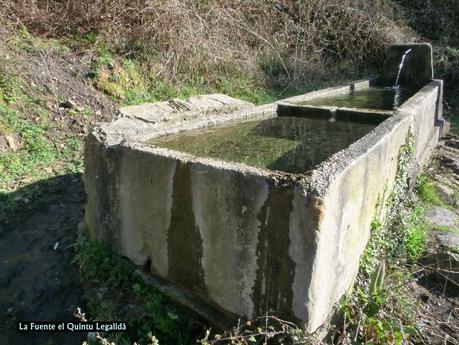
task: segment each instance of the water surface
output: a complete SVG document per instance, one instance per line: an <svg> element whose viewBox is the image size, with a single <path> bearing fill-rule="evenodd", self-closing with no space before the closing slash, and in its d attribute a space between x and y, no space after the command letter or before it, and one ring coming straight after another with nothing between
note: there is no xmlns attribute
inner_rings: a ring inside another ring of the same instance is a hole
<svg viewBox="0 0 459 345"><path fill-rule="evenodd" d="M375 125L338 122L332 123L325 120L291 117L278 117L272 119L242 122L211 129L192 131L160 138L148 142L149 144L191 154L202 157L210 157L225 161L242 163L260 168L285 171L291 173L304 173L335 153L345 148L371 130Z"/></svg>
<svg viewBox="0 0 459 345"><path fill-rule="evenodd" d="M391 87L368 87L370 88L361 89L327 97L323 97L299 103L297 104L320 106L331 106L353 108L384 110L392 110L402 104L416 92L416 90L409 88L400 88L396 89Z"/></svg>

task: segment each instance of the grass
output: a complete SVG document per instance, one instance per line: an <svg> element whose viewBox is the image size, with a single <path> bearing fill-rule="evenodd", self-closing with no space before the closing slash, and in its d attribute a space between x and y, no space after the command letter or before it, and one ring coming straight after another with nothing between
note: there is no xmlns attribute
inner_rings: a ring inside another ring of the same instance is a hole
<svg viewBox="0 0 459 345"><path fill-rule="evenodd" d="M56 52L62 55L63 54L69 51L69 49L61 40L57 39L43 37L38 35L34 35L29 32L26 27L21 27L18 31L18 33L11 42L12 46L30 53L42 54L42 52L47 52L51 51Z"/></svg>
<svg viewBox="0 0 459 345"><path fill-rule="evenodd" d="M418 341L417 323L415 318L417 306L419 302L409 291L407 284L414 278L405 264L415 262L424 253L428 227L425 217L424 202L410 203L404 199L407 188L406 180L407 168L412 151L412 137L409 133L405 144L400 151L394 188L389 197L385 202L386 216L384 223L376 218L371 225L371 234L369 242L362 256L357 282L351 295L343 299L340 309L344 315L348 340L352 339L356 343L381 344L402 344L408 341ZM381 207L381 201L378 201L377 209ZM421 193L425 189L417 189Z"/></svg>
<svg viewBox="0 0 459 345"><path fill-rule="evenodd" d="M42 101L40 92L36 93L34 89L17 74L12 66L12 62L0 55L0 124L1 132L13 135L19 148L16 152L7 152L0 154L0 219L5 219L9 213L17 204L17 200L31 197L30 192L34 195L41 194L37 189L29 190L25 195L14 193L14 198L12 192L19 190L22 186L36 182L59 174L81 172L83 168L81 152L81 141L76 135L63 129L58 122L51 120L51 114Z"/></svg>
<svg viewBox="0 0 459 345"><path fill-rule="evenodd" d="M443 207L447 208L448 206L440 197L437 192L433 183L428 179L430 178L426 175L423 174L418 177L416 189L417 189L417 194L423 202L437 206Z"/></svg>
<svg viewBox="0 0 459 345"><path fill-rule="evenodd" d="M451 232L457 235L459 235L459 228L458 226L452 227L441 225L435 225L432 229L432 230L442 232Z"/></svg>
<svg viewBox="0 0 459 345"><path fill-rule="evenodd" d="M427 222L425 216L425 211L424 207L420 205L417 205L406 213L405 217L402 218L404 230L403 231L404 236L403 240L403 244L404 248L408 255L411 260L416 261L420 257L423 252L425 248L425 244L427 239L427 233L428 227Z"/></svg>
<svg viewBox="0 0 459 345"><path fill-rule="evenodd" d="M273 102L281 96L286 97L315 89L325 85L320 82L309 83L286 89L282 89L269 87L253 76L247 75L235 75L220 79L216 82L210 82L203 79L189 78L184 74L180 80L173 83L149 70L148 66L156 62L150 61L147 65L134 59L120 59L106 47L99 43L95 47L98 56L93 59L90 70L87 75L92 81L95 87L107 94L122 105L130 105L148 102L154 102L174 98L185 99L197 95L211 93L222 93L254 103L258 105Z"/></svg>
<svg viewBox="0 0 459 345"><path fill-rule="evenodd" d="M416 311L419 301L414 298L407 285L414 278L403 262L415 262L424 251L427 234L427 227L424 215L424 208L420 205L414 205L407 208L400 209L396 219L387 224L382 224L376 220L372 224L372 235L362 258L360 271L355 289L351 295L343 299L340 308L344 316L348 333L356 343L381 344L402 344L407 341L416 341L418 334L416 318ZM385 268L386 264L388 266L387 273Z"/></svg>
<svg viewBox="0 0 459 345"><path fill-rule="evenodd" d="M117 345L137 343L146 345L151 340L152 334L159 340L160 344L187 344L192 341L191 337L200 331L199 325L189 321L187 317L158 292L143 281L139 276L134 273L136 267L126 259L114 254L105 244L95 241L89 241L87 237L82 235L76 245L76 254L73 261L79 267L82 281L85 287L89 319L96 319L110 321L125 320L129 323L130 331L119 335L108 335L109 341L116 341ZM137 307L132 310L126 307L126 301L129 301L129 305ZM95 297L98 293L100 297Z"/></svg>

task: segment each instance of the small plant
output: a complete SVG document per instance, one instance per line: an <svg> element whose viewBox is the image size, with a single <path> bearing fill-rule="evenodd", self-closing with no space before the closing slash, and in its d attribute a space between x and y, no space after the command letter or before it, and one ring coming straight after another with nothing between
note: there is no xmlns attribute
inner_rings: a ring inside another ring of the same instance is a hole
<svg viewBox="0 0 459 345"><path fill-rule="evenodd" d="M405 281L410 278L395 265L389 274L386 271L384 260L378 266L373 273L369 284L360 284L351 296L344 298L340 307L345 320L345 326L338 340L338 344L363 343L384 345L389 344L402 344L416 339L417 335L414 314L416 307L415 301L406 293Z"/></svg>
<svg viewBox="0 0 459 345"><path fill-rule="evenodd" d="M13 103L18 100L20 96L19 83L19 79L17 76L13 75L3 67L6 65L7 61L0 59L0 103L4 103L8 104Z"/></svg>
<svg viewBox="0 0 459 345"><path fill-rule="evenodd" d="M246 345L259 344L278 343L318 345L322 343L312 335L303 330L293 323L281 319L271 315L267 315L241 324L241 322L233 329L222 334L217 334L211 335L210 329L207 331L205 337L198 342L204 345L215 345L219 344L223 345L228 344Z"/></svg>
<svg viewBox="0 0 459 345"><path fill-rule="evenodd" d="M421 200L427 203L442 207L447 207L447 205L442 201L435 188L432 182L430 181L428 175L422 174L418 177L417 182L416 191Z"/></svg>
<svg viewBox="0 0 459 345"><path fill-rule="evenodd" d="M419 205L417 205L411 209L407 212L403 218L403 234L404 236L403 241L405 250L409 256L411 260L416 261L414 260L418 259L423 252L427 236L427 223L425 219L425 211L423 207Z"/></svg>
<svg viewBox="0 0 459 345"><path fill-rule="evenodd" d="M357 343L384 344L403 344L417 337L416 324L414 318L416 302L405 290L406 281L410 279L410 274L403 270L399 262L414 261L423 253L427 230L423 207L419 205L414 205L405 199L408 168L413 147L413 133L408 132L405 145L401 147L399 157L395 182L384 206L387 212L384 222L376 218L371 224L371 236L361 260L361 266L354 292L343 300L340 307L345 319L345 325L340 340L342 344ZM376 207L381 207L381 199ZM386 187L384 193L389 192Z"/></svg>
<svg viewBox="0 0 459 345"><path fill-rule="evenodd" d="M157 337L160 343L189 344L191 336L198 331L192 327L200 326L198 322L193 323L189 322L188 318L152 287L146 284L141 275L135 274L136 267L126 259L114 254L105 244L95 241L91 241L84 235L76 242L76 253L73 262L79 267L83 283L88 291L104 291L104 295L97 299L91 298L88 302L88 315L109 321L124 320L128 321L131 333L119 335L121 344L131 344L135 341L145 344L150 343L152 332ZM125 300L130 300L132 304L138 306L135 312L126 313L125 306Z"/></svg>

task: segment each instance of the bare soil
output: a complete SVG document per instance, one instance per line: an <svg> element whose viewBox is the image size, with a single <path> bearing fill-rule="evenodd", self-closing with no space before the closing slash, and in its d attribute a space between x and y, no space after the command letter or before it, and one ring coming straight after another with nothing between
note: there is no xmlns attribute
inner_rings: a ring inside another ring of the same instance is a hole
<svg viewBox="0 0 459 345"><path fill-rule="evenodd" d="M83 291L79 278L78 268L71 263L75 252L73 246L78 236L77 227L82 218L85 195L81 174L77 173L56 176L51 166L50 178L33 183L28 182L28 176L11 183L15 190L8 196L16 201L7 218L0 221L0 344L81 344L86 337L86 333L20 333L17 329L19 321L76 321L73 315L76 307L83 307ZM59 46L48 49L36 49L32 43L29 50L14 48L9 40L15 38L3 28L0 32L0 52L9 69L24 81L28 90L32 92L31 97L47 111L50 120L55 124L48 134L59 150L59 139L78 136L84 147L84 138L91 126L98 121L108 121L117 115L117 104L92 86L91 82L86 76L92 57L91 51L66 50L62 51ZM26 109L22 116L33 122ZM0 205L3 198L0 193ZM82 156L80 151L75 156Z"/></svg>
<svg viewBox="0 0 459 345"><path fill-rule="evenodd" d="M71 263L74 253L72 247L77 237L77 226L82 218L85 196L80 174L57 177L39 182L39 187L44 189L45 196L36 200L21 201L9 220L0 223L4 234L0 239L0 261L2 269L0 271L0 344L80 344L86 335L82 333L21 333L17 331L17 324L21 321L74 321L73 312L75 308L82 305L83 290L79 282L78 269ZM23 187L34 189L37 185Z"/></svg>

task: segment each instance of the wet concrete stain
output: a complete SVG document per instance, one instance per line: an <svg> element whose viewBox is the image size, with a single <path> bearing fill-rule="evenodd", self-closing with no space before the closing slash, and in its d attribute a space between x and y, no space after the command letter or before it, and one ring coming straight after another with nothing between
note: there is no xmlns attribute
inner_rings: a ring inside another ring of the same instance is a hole
<svg viewBox="0 0 459 345"><path fill-rule="evenodd" d="M293 292L292 289L294 279L295 263L288 254L290 244L289 233L290 214L293 209L292 201L294 196L292 190L276 188L274 185L270 185L269 195L258 216L261 225L258 237L257 254L257 265L256 280L253 292L254 309L255 315L264 315L267 313L274 313L280 317L292 320L297 318L289 314L292 307Z"/></svg>
<svg viewBox="0 0 459 345"><path fill-rule="evenodd" d="M190 167L188 163L177 162L176 170L174 175L171 216L170 226L168 232L168 259L169 265L168 278L183 287L192 287L192 291L201 295L207 296L208 295L204 277L204 271L201 262L203 254L203 247L202 240L199 229L196 223L193 208L191 184Z"/></svg>

